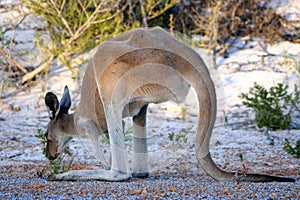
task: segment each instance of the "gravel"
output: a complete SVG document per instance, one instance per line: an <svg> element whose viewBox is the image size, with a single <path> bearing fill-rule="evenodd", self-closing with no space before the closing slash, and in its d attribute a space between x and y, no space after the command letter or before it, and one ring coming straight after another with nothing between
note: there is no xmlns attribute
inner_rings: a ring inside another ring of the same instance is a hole
<svg viewBox="0 0 300 200"><path fill-rule="evenodd" d="M299 199L300 195L299 191L300 187L299 181L295 183L250 183L228 182L218 182L205 175L200 171L197 173L188 173L184 174L176 173L167 173L162 171L154 172L148 178L142 179L133 178L127 182L109 182L97 181L55 182L47 181L48 174L45 172L48 167L42 164L33 164L1 166L0 185L0 199Z"/></svg>
<svg viewBox="0 0 300 200"><path fill-rule="evenodd" d="M300 194L299 192L300 186L299 182L293 183L248 183L226 182L221 183L201 174L188 175L175 173L171 174L158 173L152 174L149 178L141 179L132 178L129 182L107 182L97 181L55 182L47 181L47 177L38 177L35 171L41 170L44 166L34 165L24 165L22 166L7 166L5 173L1 173L0 186L1 184L0 195L0 199L96 199L114 199L118 198L127 199L183 199L181 198L190 199L272 199L300 199ZM16 173L16 171L23 172L24 173Z"/></svg>

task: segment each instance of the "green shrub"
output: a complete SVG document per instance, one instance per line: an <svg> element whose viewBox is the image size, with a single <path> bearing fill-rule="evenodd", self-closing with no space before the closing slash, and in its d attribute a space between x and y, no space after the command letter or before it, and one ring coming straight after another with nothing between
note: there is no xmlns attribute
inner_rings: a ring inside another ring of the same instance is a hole
<svg viewBox="0 0 300 200"><path fill-rule="evenodd" d="M296 158L300 158L300 140L297 141L295 147L292 147L288 139L285 139L285 143L283 149L288 153L295 156Z"/></svg>
<svg viewBox="0 0 300 200"><path fill-rule="evenodd" d="M300 92L295 84L294 93L288 93L288 86L282 83L277 84L277 85L272 87L268 90L261 86L254 82L254 86L250 88L249 93L241 93L240 98L244 99L243 104L248 107L254 109L255 113L255 121L259 128L266 127L273 130L280 129L284 130L290 125L291 121L291 114L297 103L299 103Z"/></svg>

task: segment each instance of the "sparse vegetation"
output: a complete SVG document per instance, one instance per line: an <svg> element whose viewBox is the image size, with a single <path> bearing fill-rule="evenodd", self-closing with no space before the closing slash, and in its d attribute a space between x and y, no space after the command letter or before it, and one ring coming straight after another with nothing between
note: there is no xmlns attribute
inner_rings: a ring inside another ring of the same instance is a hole
<svg viewBox="0 0 300 200"><path fill-rule="evenodd" d="M268 4L271 0L267 0L263 2L256 0L207 0L203 1L190 1L187 3L182 3L178 4L172 9L175 20L173 24L175 30L179 31L186 34L196 34L202 36L200 42L200 46L213 50L213 54L222 54L227 57L226 49L235 42L238 37L242 37L249 36L249 39L256 38L261 38L268 43L274 43L278 41L287 40L294 42L299 42L299 35L294 31L295 27L290 26L286 26L288 23L284 17L276 13Z"/></svg>
<svg viewBox="0 0 300 200"><path fill-rule="evenodd" d="M250 88L249 93L243 93L239 96L244 100L243 104L249 108L254 109L255 113L255 121L259 128L266 127L272 130L283 129L281 130L287 129L291 122L292 122L291 115L293 111L297 104L299 104L300 98L300 91L296 85L292 93L288 93L288 86L282 83L278 83L277 85L272 87L268 90L254 82L254 86Z"/></svg>
<svg viewBox="0 0 300 200"><path fill-rule="evenodd" d="M188 139L188 134L192 131L190 130L194 127L192 126L187 128L183 128L176 134L173 132L168 134L168 138L172 143L173 148L175 146L175 142L181 147L183 147L186 143L187 145Z"/></svg>
<svg viewBox="0 0 300 200"><path fill-rule="evenodd" d="M283 129L281 130L287 129L292 121L291 115L292 113L300 102L300 92L295 84L295 86L293 93L288 93L288 86L282 83L278 83L277 85L272 87L268 90L254 82L254 87L250 88L249 93L242 93L240 97L244 99L243 104L250 108L254 109L255 113L255 121L259 128L265 127L272 130ZM292 147L288 139L285 139L285 143L283 149L288 153L298 158L300 157L300 140L297 141L295 147ZM270 145L274 145L274 138L267 134L267 139Z"/></svg>

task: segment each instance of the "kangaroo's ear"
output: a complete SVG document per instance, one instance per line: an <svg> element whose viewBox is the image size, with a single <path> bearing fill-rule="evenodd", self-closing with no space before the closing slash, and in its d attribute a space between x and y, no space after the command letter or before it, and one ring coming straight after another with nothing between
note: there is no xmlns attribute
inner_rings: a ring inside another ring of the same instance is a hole
<svg viewBox="0 0 300 200"><path fill-rule="evenodd" d="M59 114L68 114L68 110L70 109L71 105L71 99L68 87L66 86L65 85L64 93L62 97L59 105L60 107Z"/></svg>
<svg viewBox="0 0 300 200"><path fill-rule="evenodd" d="M48 92L45 97L45 103L47 107L50 119L52 120L55 119L56 114L59 108L59 102L57 96L51 92Z"/></svg>

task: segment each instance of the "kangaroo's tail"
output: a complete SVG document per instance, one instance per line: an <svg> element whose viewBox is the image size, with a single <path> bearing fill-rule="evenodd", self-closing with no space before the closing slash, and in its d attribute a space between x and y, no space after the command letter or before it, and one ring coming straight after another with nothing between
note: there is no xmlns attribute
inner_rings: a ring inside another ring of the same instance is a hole
<svg viewBox="0 0 300 200"><path fill-rule="evenodd" d="M214 84L212 80L208 70L201 58L199 56L199 62L191 64L194 66L185 67L190 68L185 74L185 79L189 82L196 92L199 105L199 115L198 124L196 137L195 141L196 155L199 163L206 173L215 179L220 181L224 181L233 180L241 176L241 181L262 182L269 182L273 181L284 182L294 182L295 180L291 178L279 177L267 175L253 174L240 175L235 173L223 171L214 163L209 152L209 144L211 136L215 122L217 110L217 105L216 94Z"/></svg>

